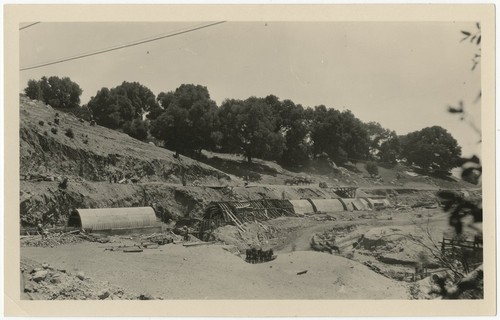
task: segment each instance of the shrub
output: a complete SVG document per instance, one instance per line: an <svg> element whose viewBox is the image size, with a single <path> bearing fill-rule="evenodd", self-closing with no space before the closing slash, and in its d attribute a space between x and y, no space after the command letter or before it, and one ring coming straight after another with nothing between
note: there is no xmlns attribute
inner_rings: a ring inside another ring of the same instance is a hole
<svg viewBox="0 0 500 320"><path fill-rule="evenodd" d="M57 128L53 127L52 126L51 131L53 134L57 134L58 130Z"/></svg>
<svg viewBox="0 0 500 320"><path fill-rule="evenodd" d="M67 136L70 138L74 138L74 134L71 128L67 128L69 129L66 129L65 134Z"/></svg>
<svg viewBox="0 0 500 320"><path fill-rule="evenodd" d="M46 131L45 131L42 133L46 136L48 136L48 132Z"/></svg>
<svg viewBox="0 0 500 320"><path fill-rule="evenodd" d="M68 178L64 178L62 181L61 183L60 181L59 188L63 189L67 189L68 183Z"/></svg>
<svg viewBox="0 0 500 320"><path fill-rule="evenodd" d="M59 118L55 118L54 121L55 124L59 125Z"/></svg>
<svg viewBox="0 0 500 320"><path fill-rule="evenodd" d="M40 120L39 123L39 125L43 126L44 125L44 121Z"/></svg>
<svg viewBox="0 0 500 320"><path fill-rule="evenodd" d="M369 174L373 177L378 176L379 173L377 164L373 162L367 162L365 166L365 168Z"/></svg>

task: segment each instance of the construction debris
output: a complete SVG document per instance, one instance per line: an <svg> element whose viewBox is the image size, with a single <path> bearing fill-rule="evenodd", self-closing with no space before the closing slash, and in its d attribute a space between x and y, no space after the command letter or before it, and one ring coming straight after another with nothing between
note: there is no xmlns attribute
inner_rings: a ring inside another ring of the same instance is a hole
<svg viewBox="0 0 500 320"><path fill-rule="evenodd" d="M110 242L110 239L107 237L98 236L86 233L81 230L74 230L69 232L59 232L49 233L42 235L37 235L21 236L21 246L40 247L52 247L67 244L79 243L85 241L104 243Z"/></svg>

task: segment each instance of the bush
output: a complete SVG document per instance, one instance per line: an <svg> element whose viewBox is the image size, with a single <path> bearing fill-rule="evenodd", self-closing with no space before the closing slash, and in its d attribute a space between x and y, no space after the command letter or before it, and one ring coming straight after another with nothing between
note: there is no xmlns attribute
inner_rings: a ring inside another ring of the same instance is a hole
<svg viewBox="0 0 500 320"><path fill-rule="evenodd" d="M39 125L43 126L44 125L44 121L40 120L39 123Z"/></svg>
<svg viewBox="0 0 500 320"><path fill-rule="evenodd" d="M66 129L65 134L67 136L70 138L74 138L74 134L71 128L67 128L69 129Z"/></svg>
<svg viewBox="0 0 500 320"><path fill-rule="evenodd" d="M63 189L67 189L68 183L68 178L64 178L62 182L60 182L59 187L59 188Z"/></svg>
<svg viewBox="0 0 500 320"><path fill-rule="evenodd" d="M365 164L365 168L369 174L373 177L378 176L379 173L377 164L373 162L368 162Z"/></svg>
<svg viewBox="0 0 500 320"><path fill-rule="evenodd" d="M48 132L46 131L45 131L42 133L46 136L48 136Z"/></svg>
<svg viewBox="0 0 500 320"><path fill-rule="evenodd" d="M58 130L57 128L53 127L52 126L51 131L53 134L57 134Z"/></svg>
<svg viewBox="0 0 500 320"><path fill-rule="evenodd" d="M55 118L54 121L55 124L59 125L59 118Z"/></svg>

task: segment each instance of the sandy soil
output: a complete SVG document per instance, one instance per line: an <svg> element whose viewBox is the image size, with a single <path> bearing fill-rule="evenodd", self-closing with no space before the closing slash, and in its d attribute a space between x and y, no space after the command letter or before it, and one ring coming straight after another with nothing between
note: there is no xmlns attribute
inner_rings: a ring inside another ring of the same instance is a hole
<svg viewBox="0 0 500 320"><path fill-rule="evenodd" d="M21 257L46 262L56 267L74 271L82 271L90 277L108 281L112 284L140 293L147 293L167 299L408 299L407 284L392 280L373 272L362 264L337 256L314 252L292 252L278 255L277 260L260 264L249 264L227 251L220 245L185 247L179 244L169 244L154 250L146 250L141 253L106 252L95 243L82 243L51 248L21 247ZM307 273L300 275L296 274L306 269Z"/></svg>

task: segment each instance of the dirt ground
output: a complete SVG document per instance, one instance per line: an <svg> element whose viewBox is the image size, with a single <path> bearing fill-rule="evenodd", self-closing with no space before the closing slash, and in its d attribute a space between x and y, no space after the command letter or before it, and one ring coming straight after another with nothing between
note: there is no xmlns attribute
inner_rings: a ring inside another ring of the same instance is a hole
<svg viewBox="0 0 500 320"><path fill-rule="evenodd" d="M248 264L244 260L225 250L219 245L193 247L171 244L165 245L159 250L146 250L141 253L129 253L104 251L93 243L82 243L54 248L43 248L25 247L21 248L21 255L37 261L47 261L55 267L73 271L82 271L90 277L97 279L105 279L111 283L135 292L144 292L167 299L407 299L407 290L405 285L375 273L359 263L337 256L327 255L316 252L293 252L279 255L275 261L259 264ZM300 275L296 274L306 270L307 273Z"/></svg>
<svg viewBox="0 0 500 320"><path fill-rule="evenodd" d="M382 273L387 270L400 271L411 271L413 267L382 263L376 259L381 253L360 249L352 250L352 244L361 234L380 233L385 228L411 233L420 225L432 225L436 235L442 236L444 230L448 227L445 214L438 210L423 210L422 218L415 218L415 212L379 212L378 218L366 218L361 212L341 213L334 215L318 215L301 218L281 218L265 222L267 231L275 236L267 238L267 247L274 249L277 258L269 263L251 264L244 261L244 249L237 250L238 243L228 244L221 243L187 247L180 243L161 246L156 249L146 249L142 252L132 253L104 250L111 246L131 244L130 236L112 236L112 243L104 244L85 242L51 247L21 247L22 260L35 261L74 273L83 272L91 279L102 280L131 292L169 299L409 299L409 283L392 279ZM313 234L327 231L336 233L341 254L331 254L312 251L309 241ZM382 272L374 272L373 266L379 268Z"/></svg>

